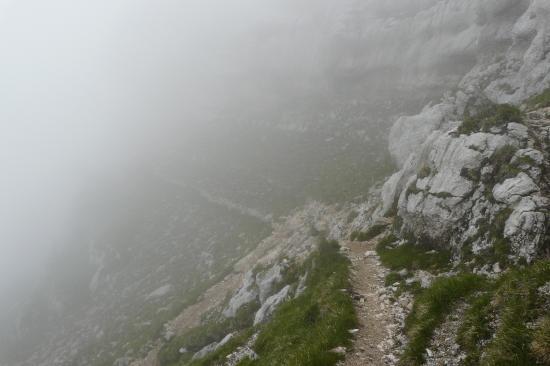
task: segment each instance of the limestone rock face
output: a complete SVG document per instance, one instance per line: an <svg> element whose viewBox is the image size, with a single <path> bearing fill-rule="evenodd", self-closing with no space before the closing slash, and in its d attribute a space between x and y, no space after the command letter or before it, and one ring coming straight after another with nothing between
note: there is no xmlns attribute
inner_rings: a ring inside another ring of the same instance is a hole
<svg viewBox="0 0 550 366"><path fill-rule="evenodd" d="M539 188L528 175L522 172L513 178L506 179L503 183L495 185L492 193L496 201L509 204L517 201L526 196L538 191Z"/></svg>
<svg viewBox="0 0 550 366"><path fill-rule="evenodd" d="M488 132L479 132L468 135L458 133L457 123L449 123L430 133L424 140L409 156L402 169L387 180L381 191L383 212L396 210L401 223L400 231L411 234L420 241L426 241L435 246L454 249L457 254L467 244L474 254L480 254L491 248L498 236L509 243L511 260L523 258L529 262L536 257L548 235L549 210L547 169L548 155L545 143L536 137L542 135L538 129L550 124L550 120L542 124L539 119L535 126L529 119L523 124L511 121L503 128ZM487 227L498 227L499 233L495 234Z"/></svg>
<svg viewBox="0 0 550 366"><path fill-rule="evenodd" d="M291 289L290 285L287 285L277 293L269 297L257 312L255 315L254 325L261 323L267 319L274 311L277 307L280 304L289 298Z"/></svg>
<svg viewBox="0 0 550 366"><path fill-rule="evenodd" d="M255 300L258 296L258 290L255 284L255 280L252 271L249 271L245 274L243 282L241 286L235 295L230 299L229 303L223 312L224 316L229 317L234 317L239 309L244 305L249 303Z"/></svg>
<svg viewBox="0 0 550 366"><path fill-rule="evenodd" d="M538 196L529 196L521 199L515 207L506 222L504 229L504 236L511 241L513 251L530 262L537 252L537 246L544 238L545 233L549 230L548 223L549 218L547 209L550 203L548 199Z"/></svg>
<svg viewBox="0 0 550 366"><path fill-rule="evenodd" d="M532 112L525 122L510 119L504 126L462 136L457 128L467 107L480 100L501 103L517 104L550 86L550 2L542 0L509 1L479 1L452 3L445 1L426 2L424 10L408 14L413 18L437 13L440 17L426 28L444 29L453 25L457 27L453 35L432 34L431 40L446 38L449 45L433 47L441 52L472 57L457 86L456 93L446 95L440 104L427 106L418 115L401 117L394 123L389 138L389 149L400 169L386 181L381 190L380 216L397 211L402 230L421 240L428 240L437 246L455 249L456 254L467 244L474 254L488 250L496 240L487 228L497 225L501 237L510 244L512 259L523 258L531 262L548 239L549 206L548 201L548 151L550 124L545 111ZM503 152L516 150L511 158ZM414 34L415 26L408 30ZM435 60L434 51L429 55Z"/></svg>

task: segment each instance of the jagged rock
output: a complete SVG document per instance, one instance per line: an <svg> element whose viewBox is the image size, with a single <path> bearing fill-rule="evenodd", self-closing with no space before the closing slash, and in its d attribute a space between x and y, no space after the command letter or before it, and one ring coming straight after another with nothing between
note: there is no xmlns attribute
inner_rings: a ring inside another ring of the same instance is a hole
<svg viewBox="0 0 550 366"><path fill-rule="evenodd" d="M548 207L549 200L543 197L538 196L530 197L523 197L516 206L505 223L504 236L510 240L514 252L517 256L524 257L529 263L535 257L538 251L538 247L544 238L545 233L548 229L548 219L547 215L544 211L544 207Z"/></svg>
<svg viewBox="0 0 550 366"><path fill-rule="evenodd" d="M276 264L266 271L262 273L258 273L256 276L256 283L258 287L259 291L259 295L260 303L264 303L267 297L271 294L273 286L280 282L282 278L283 265L279 264Z"/></svg>
<svg viewBox="0 0 550 366"><path fill-rule="evenodd" d="M492 192L493 196L497 201L510 204L515 202L526 196L538 191L540 189L527 174L521 172L516 177L507 179L503 183L495 185Z"/></svg>
<svg viewBox="0 0 550 366"><path fill-rule="evenodd" d="M544 285L540 287L537 289L538 293L544 296L550 297L550 281Z"/></svg>
<svg viewBox="0 0 550 366"><path fill-rule="evenodd" d="M269 297L255 314L254 325L264 322L275 310L280 304L288 299L291 286L287 285L277 293Z"/></svg>
<svg viewBox="0 0 550 366"><path fill-rule="evenodd" d="M509 135L510 135L518 140L523 141L527 140L528 136L528 130L527 126L518 123L512 122L507 125L507 130Z"/></svg>
<svg viewBox="0 0 550 366"><path fill-rule="evenodd" d="M210 353L215 351L224 345L228 342L234 337L233 333L228 333L221 341L212 343L204 347L193 355L192 359L194 360L199 359L205 356Z"/></svg>
<svg viewBox="0 0 550 366"><path fill-rule="evenodd" d="M332 349L329 352L335 353L341 355L345 355L347 350L346 347L340 346L337 347Z"/></svg>
<svg viewBox="0 0 550 366"><path fill-rule="evenodd" d="M257 360L259 358L255 351L252 349L258 337L259 333L255 333L246 343L244 346L239 346L235 351L230 354L226 356L226 361L225 366L236 366L245 359Z"/></svg>
<svg viewBox="0 0 550 366"><path fill-rule="evenodd" d="M239 289L230 300L227 306L223 311L223 315L226 317L234 317L240 307L253 301L258 298L258 290L255 284L255 280L253 272L251 270L245 273L243 283Z"/></svg>
<svg viewBox="0 0 550 366"><path fill-rule="evenodd" d="M403 166L412 153L414 153L419 145L421 145L431 132L438 128L449 114L453 107L448 104L443 103L433 106L427 106L419 115L402 117L398 119L392 128L390 133L389 146L390 151L400 166Z"/></svg>
<svg viewBox="0 0 550 366"><path fill-rule="evenodd" d="M435 276L430 273L426 271L421 270L417 270L414 275L415 280L419 282L422 288L426 288L430 287L432 283L435 278Z"/></svg>
<svg viewBox="0 0 550 366"><path fill-rule="evenodd" d="M295 298L301 295L306 289L306 283L308 275L308 273L306 273L299 277L298 283L294 296Z"/></svg>
<svg viewBox="0 0 550 366"><path fill-rule="evenodd" d="M544 156L542 152L538 150L530 148L525 148L527 149L519 149L515 154L512 160L512 163L516 163L518 160L526 158L530 159L533 163L537 165L541 165L544 161Z"/></svg>

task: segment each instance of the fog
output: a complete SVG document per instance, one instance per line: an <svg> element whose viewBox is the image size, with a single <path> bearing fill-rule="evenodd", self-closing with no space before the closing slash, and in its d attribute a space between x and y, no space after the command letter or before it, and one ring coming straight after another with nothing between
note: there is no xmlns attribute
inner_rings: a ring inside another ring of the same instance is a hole
<svg viewBox="0 0 550 366"><path fill-rule="evenodd" d="M0 290L31 279L39 273L51 250L64 236L78 197L97 178L143 164L158 164L154 157L169 144L191 138L201 125L208 123L229 105L248 99L265 83L267 73L300 72L304 78L319 70L318 51L322 32L332 25L325 19L339 3L326 1L261 1L243 0L230 4L217 0L151 1L120 0L78 1L1 0L0 5L0 137L0 162L3 178L0 182Z"/></svg>
<svg viewBox="0 0 550 366"><path fill-rule="evenodd" d="M400 86L412 90L422 82L432 89L450 81L471 63L476 50L464 42L447 42L438 37L466 27L470 19L452 16L453 22L442 20L427 31L425 27L413 27L414 20L437 1L395 1L273 0L265 1L241 0L230 4L220 0L167 0L154 3L148 0L86 1L62 0L0 0L0 164L3 178L0 183L0 289L15 287L36 277L56 245L64 240L82 198L99 180L141 169L155 170L165 164L168 155L173 155L214 125L235 123L235 115L281 109L290 100L300 101L312 93L332 93L335 66L346 70L360 66L373 71L369 78L348 77L346 88L353 82L362 88L351 99L380 92L380 87L399 80ZM334 37L343 31L365 38L362 47ZM342 18L352 19L362 17L347 30L342 30ZM431 52L422 52L422 37L432 39L425 45ZM352 6L361 10L360 14L349 13ZM455 48L468 50L458 56ZM448 59L458 60L449 67Z"/></svg>
<svg viewBox="0 0 550 366"><path fill-rule="evenodd" d="M123 356L144 356L162 328L229 271L264 239L278 231L286 217L313 200L329 206L364 205L370 193L397 169L387 147L391 126L401 116L414 114L456 89L467 74L508 47L514 19L522 15L531 0L472 0L464 3L438 0L159 0L0 0L0 239L0 365L111 364Z"/></svg>

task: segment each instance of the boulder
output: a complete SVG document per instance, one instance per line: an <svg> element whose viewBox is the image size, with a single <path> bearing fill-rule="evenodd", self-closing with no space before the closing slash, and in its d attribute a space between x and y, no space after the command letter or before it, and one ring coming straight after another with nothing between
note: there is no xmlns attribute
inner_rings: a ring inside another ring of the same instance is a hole
<svg viewBox="0 0 550 366"><path fill-rule="evenodd" d="M496 201L509 204L517 201L526 196L538 191L540 189L527 174L521 172L516 177L507 179L503 183L494 185L492 193Z"/></svg>

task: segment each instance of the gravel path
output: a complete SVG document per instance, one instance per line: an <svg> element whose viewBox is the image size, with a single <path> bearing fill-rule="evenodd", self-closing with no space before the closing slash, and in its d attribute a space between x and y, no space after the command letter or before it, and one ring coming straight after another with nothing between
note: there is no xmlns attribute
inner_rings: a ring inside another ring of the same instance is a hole
<svg viewBox="0 0 550 366"><path fill-rule="evenodd" d="M386 326L390 321L388 315L384 310L384 306L379 296L384 287L384 280L385 272L374 255L375 241L365 243L355 242L348 242L344 245L349 248L348 255L353 265L353 274L352 281L354 302L359 322L359 328L354 340L353 349L348 354L344 365L354 366L363 365L386 365L383 360L384 352L377 346L386 336ZM369 252L370 256L365 256L365 252Z"/></svg>

